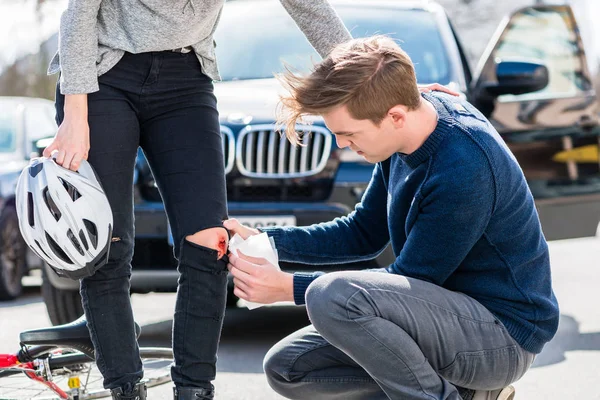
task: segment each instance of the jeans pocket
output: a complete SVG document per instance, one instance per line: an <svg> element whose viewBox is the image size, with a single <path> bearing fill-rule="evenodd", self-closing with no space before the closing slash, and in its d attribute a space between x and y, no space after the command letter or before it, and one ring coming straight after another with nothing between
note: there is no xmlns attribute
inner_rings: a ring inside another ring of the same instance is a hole
<svg viewBox="0 0 600 400"><path fill-rule="evenodd" d="M517 355L517 349L516 345L509 346L496 349L467 352L459 352L452 363L438 372L439 375L454 385L466 388L478 390L492 390L504 387L511 383L516 373Z"/></svg>

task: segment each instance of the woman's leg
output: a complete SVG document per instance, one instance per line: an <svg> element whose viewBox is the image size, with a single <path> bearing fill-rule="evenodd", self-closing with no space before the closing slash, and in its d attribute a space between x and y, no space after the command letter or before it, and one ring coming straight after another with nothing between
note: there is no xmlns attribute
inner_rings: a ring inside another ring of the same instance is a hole
<svg viewBox="0 0 600 400"><path fill-rule="evenodd" d="M265 375L270 386L279 394L290 399L355 400L379 400L388 398L377 384L362 367L340 350L333 346L317 332L315 328L311 325L291 334L273 346L265 356L264 365Z"/></svg>
<svg viewBox="0 0 600 400"><path fill-rule="evenodd" d="M123 388L126 393L142 378L143 373L136 340L129 291L134 239L133 210L133 172L139 138L139 125L134 109L125 91L114 86L122 81L124 77L118 66L100 79L100 91L88 95L88 119L90 130L90 147L88 160L95 170L103 187L113 212L113 235L108 262L93 275L81 281L82 301L96 355L97 364L104 377L104 385L108 388ZM61 123L64 117L64 96L57 90L56 102L57 122Z"/></svg>
<svg viewBox="0 0 600 400"><path fill-rule="evenodd" d="M141 129L141 142L164 202L175 243L174 254L179 259L178 269L180 273L173 330L174 365L171 376L177 388L196 387L211 391L216 372L216 356L225 308L227 272L226 257L218 258L218 249L226 253L228 235L221 222L227 217L226 193L222 139L212 82L202 72L195 54L163 52L152 54L155 74L149 77L142 90Z"/></svg>

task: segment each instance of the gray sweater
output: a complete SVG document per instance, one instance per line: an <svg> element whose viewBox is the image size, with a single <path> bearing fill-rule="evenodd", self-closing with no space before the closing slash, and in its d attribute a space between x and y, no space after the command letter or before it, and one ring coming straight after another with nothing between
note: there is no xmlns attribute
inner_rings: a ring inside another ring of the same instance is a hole
<svg viewBox="0 0 600 400"><path fill-rule="evenodd" d="M213 35L223 7L225 0L69 0L68 9L62 14L59 35L59 48L48 69L49 75L61 71L60 84L62 94L92 93L99 90L98 77L112 68L121 58L125 52L137 53L168 50L191 46L199 59L204 73L214 80L220 80L214 49ZM327 0L279 0L315 49L322 56L326 56L334 46L352 38Z"/></svg>

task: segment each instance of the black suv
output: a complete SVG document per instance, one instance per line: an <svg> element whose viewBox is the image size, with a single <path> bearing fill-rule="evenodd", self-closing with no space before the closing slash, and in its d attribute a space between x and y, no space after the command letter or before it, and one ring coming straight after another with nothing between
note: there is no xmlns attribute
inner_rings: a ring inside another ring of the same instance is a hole
<svg viewBox="0 0 600 400"><path fill-rule="evenodd" d="M569 6L537 6L518 10L501 25L475 71L471 71L457 35L442 7L430 1L414 2L379 0L365 2L332 0L332 4L355 37L384 33L398 39L415 63L419 83L439 82L457 90L484 112L503 136L522 166L536 200L547 239L594 235L600 218L600 174L598 160L598 107L577 25ZM311 125L298 127L312 133L305 136L305 146L296 148L279 135L274 124L280 87L272 75L282 70L282 61L301 71L307 70L318 57L278 2L262 0L227 1L216 36L216 52L223 78L215 86L220 112L227 171L227 185L230 214L253 226L278 225L307 225L329 220L349 213L360 199L374 168L348 150L337 148L332 136L318 117ZM165 213L148 166L141 151L136 170L136 248L133 262L132 291L175 291L177 278ZM46 267L44 275L43 292L52 323L63 323L78 317L81 311L77 282L60 279ZM389 248L369 264L322 266L318 269L360 268L388 264L393 257ZM311 267L282 263L283 270L297 270Z"/></svg>

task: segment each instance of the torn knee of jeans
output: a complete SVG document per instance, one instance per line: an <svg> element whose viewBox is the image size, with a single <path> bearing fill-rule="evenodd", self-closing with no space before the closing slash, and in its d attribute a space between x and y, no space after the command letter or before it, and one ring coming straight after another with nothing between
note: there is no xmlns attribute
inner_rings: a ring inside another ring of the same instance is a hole
<svg viewBox="0 0 600 400"><path fill-rule="evenodd" d="M119 237L112 237L111 242L117 242L121 241L121 238Z"/></svg>

